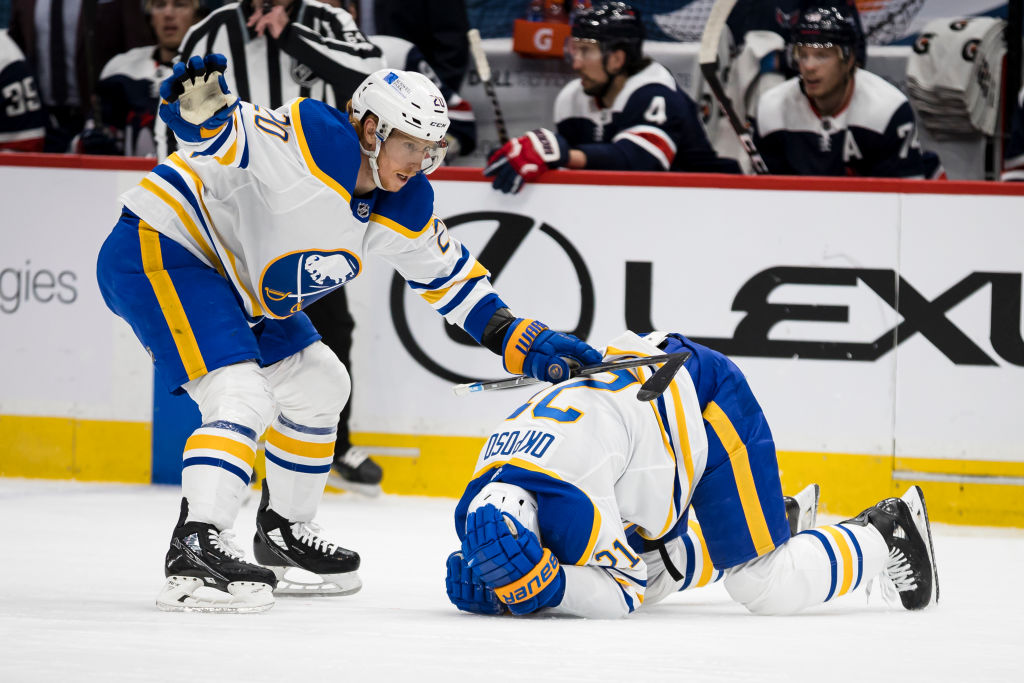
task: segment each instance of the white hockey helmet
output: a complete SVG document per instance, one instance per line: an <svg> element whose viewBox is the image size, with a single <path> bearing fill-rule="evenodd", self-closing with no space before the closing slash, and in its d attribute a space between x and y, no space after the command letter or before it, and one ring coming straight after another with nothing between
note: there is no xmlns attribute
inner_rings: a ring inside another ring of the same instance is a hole
<svg viewBox="0 0 1024 683"><path fill-rule="evenodd" d="M540 539L540 531L537 513L538 509L536 499L532 493L518 486L502 482L490 482L483 487L468 505L467 514L488 504L494 505L499 511L509 514L517 519L523 527L532 532Z"/></svg>
<svg viewBox="0 0 1024 683"><path fill-rule="evenodd" d="M446 147L445 136L450 125L447 103L437 86L428 78L420 73L393 69L382 69L368 76L355 91L351 99L352 115L361 122L368 113L374 113L378 119L376 148L371 152L363 150L370 157L375 179L379 188L377 160L381 145L395 129L415 138L434 143L424 157L420 170L428 175L443 163Z"/></svg>

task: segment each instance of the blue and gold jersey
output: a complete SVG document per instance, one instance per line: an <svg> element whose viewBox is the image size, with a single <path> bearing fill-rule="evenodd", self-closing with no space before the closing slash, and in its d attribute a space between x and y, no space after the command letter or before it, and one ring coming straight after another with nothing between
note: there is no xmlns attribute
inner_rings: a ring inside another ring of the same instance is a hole
<svg viewBox="0 0 1024 683"><path fill-rule="evenodd" d="M397 193L376 190L364 196L354 196L362 155L356 134L345 114L317 100L298 99L273 111L242 101L229 122L198 144L187 144L121 197L125 205L155 230L177 242L229 280L246 315L254 321L262 317L286 318L362 273L365 255L372 252L392 264L418 293L451 323L462 326L479 340L489 315L503 304L491 288L487 272L447 230L442 220L434 214L432 187L426 177L418 173Z"/></svg>

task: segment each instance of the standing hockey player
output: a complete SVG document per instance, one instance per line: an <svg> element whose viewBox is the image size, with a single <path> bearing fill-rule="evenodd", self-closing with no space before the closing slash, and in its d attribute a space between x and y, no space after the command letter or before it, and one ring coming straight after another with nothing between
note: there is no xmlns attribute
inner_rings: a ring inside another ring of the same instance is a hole
<svg viewBox="0 0 1024 683"><path fill-rule="evenodd" d="M693 100L680 89L671 73L663 66L642 55L644 28L636 10L622 2L608 2L578 13L574 19L568 49L577 78L566 85L555 99L554 114L557 132L540 127L504 145L491 156L483 174L494 177L493 187L507 193L518 193L524 182L534 180L551 168L647 171L741 172L735 160L719 158L711 146Z"/></svg>
<svg viewBox="0 0 1024 683"><path fill-rule="evenodd" d="M702 525L703 541L715 569L725 572L724 584L731 597L755 614L788 614L828 601L878 577L889 595L908 609L923 609L938 595L929 524L920 488L914 486L901 498L887 498L851 520L791 535L781 489L774 443L767 422L742 373L727 357L676 334L654 333L642 339L630 331L609 344L606 358L640 357L685 350L693 354L662 396L643 403L635 395L651 370L621 370L570 380L541 391L513 412L489 438L478 459L476 472L456 508L455 525L463 547L449 556L447 587L451 602L470 612L528 614L539 610L588 617L617 617L651 605L688 583L694 572L694 546L687 542L687 511L691 504Z"/></svg>
<svg viewBox="0 0 1024 683"><path fill-rule="evenodd" d="M359 555L323 538L314 520L331 463L339 413L348 399L350 382L346 368L322 342L302 308L361 274L365 255L373 253L390 262L437 312L503 358L505 369L550 381L568 377L568 362L595 363L601 355L577 338L552 331L539 321L514 317L490 285L487 271L448 231L433 209L433 191L426 177L442 163L448 122L446 102L424 75L384 69L368 76L352 96L347 115L321 102L301 98L274 111L242 101L230 92L223 77L227 59L218 54L179 63L161 87L160 115L178 138L181 149L123 196L123 215L102 247L98 262L98 281L107 306L127 321L153 358L158 376L169 391L185 391L197 402L203 422L186 443L183 458L181 512L166 559L167 584L156 602L164 610L259 611L273 606L273 593L346 594L359 590ZM258 438L266 432L266 478L256 521L255 558L263 567L245 561L230 532L250 482ZM299 567L322 577L316 584L298 584L283 577L288 567Z"/></svg>
<svg viewBox="0 0 1024 683"><path fill-rule="evenodd" d="M856 22L846 10L833 7L816 7L802 12L792 32L791 54L800 74L762 94L757 110L755 143L772 174L792 175L933 178L941 175L938 159L933 153L922 153L918 139L915 117L907 99L897 88L878 76L858 67L856 49L862 41Z"/></svg>

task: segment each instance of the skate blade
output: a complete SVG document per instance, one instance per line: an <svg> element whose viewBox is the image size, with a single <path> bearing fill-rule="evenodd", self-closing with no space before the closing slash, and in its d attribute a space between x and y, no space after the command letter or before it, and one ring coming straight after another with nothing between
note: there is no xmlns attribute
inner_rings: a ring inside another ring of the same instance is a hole
<svg viewBox="0 0 1024 683"><path fill-rule="evenodd" d="M342 596L354 594L360 590L362 586L361 580L356 571L334 574L317 574L295 567L273 566L268 568L274 572L278 579L278 584L274 591L275 596Z"/></svg>
<svg viewBox="0 0 1024 683"><path fill-rule="evenodd" d="M932 569L933 602L937 604L939 600L939 580L930 524L922 489L918 485L913 485L900 497L908 505L918 529L925 540Z"/></svg>
<svg viewBox="0 0 1024 683"><path fill-rule="evenodd" d="M818 484L810 484L794 496L799 507L800 513L798 519L798 531L804 531L816 527L816 522L820 491Z"/></svg>
<svg viewBox="0 0 1024 683"><path fill-rule="evenodd" d="M195 577L171 576L167 580L163 589L156 599L156 605L161 611L178 612L241 613L255 613L269 610L275 604L274 596L270 584L255 582L243 582L239 581L228 583L228 593L206 585L203 580Z"/></svg>
<svg viewBox="0 0 1024 683"><path fill-rule="evenodd" d="M343 491L354 493L371 498L379 497L382 492L381 484L370 484L351 482L344 479L338 475L332 470L328 477L327 486Z"/></svg>

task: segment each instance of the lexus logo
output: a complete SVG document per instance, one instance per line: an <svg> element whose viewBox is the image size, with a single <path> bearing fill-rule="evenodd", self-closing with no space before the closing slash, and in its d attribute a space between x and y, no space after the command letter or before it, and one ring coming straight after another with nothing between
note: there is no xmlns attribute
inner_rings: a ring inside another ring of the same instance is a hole
<svg viewBox="0 0 1024 683"><path fill-rule="evenodd" d="M518 254L524 242L535 228L553 242L569 259L579 285L580 301L580 313L574 328L567 331L582 339L587 339L593 323L595 304L593 283L589 272L579 252L563 234L546 222L538 222L532 217L520 214L492 211L481 211L455 215L444 220L450 231L462 225L464 230L472 229L473 225L482 223L490 227L496 221L498 225L488 243L473 256L491 272L491 281L500 296L501 288L499 281L502 272L512 259L526 254ZM411 330L405 308L407 287L404 279L396 271L390 290L390 303L393 321L399 340L412 357L427 370L441 378L454 383L472 382L480 379L461 374L458 370L446 367L437 360L439 354L431 353L420 345L418 336ZM454 344L477 347L477 342L460 328L449 324L442 319L446 332L445 338ZM559 287L554 297L573 297L572 287ZM565 281L567 273L554 274L559 281ZM531 315L530 309L513 311L521 315Z"/></svg>

